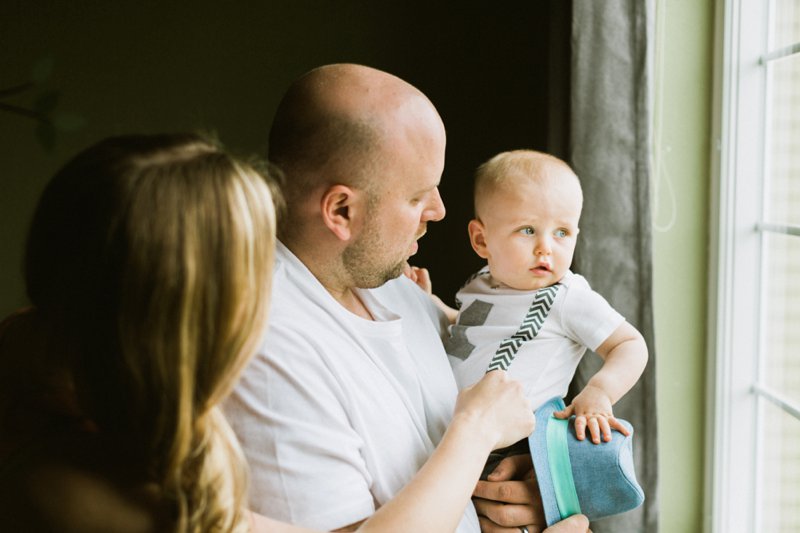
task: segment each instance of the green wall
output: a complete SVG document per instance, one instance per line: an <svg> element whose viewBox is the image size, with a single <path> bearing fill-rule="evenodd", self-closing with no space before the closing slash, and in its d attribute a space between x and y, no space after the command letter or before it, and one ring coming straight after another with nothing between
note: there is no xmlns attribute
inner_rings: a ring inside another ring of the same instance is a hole
<svg viewBox="0 0 800 533"><path fill-rule="evenodd" d="M660 464L661 532L701 532L703 507L706 349L706 328L709 167L712 70L713 0L658 0L656 83L654 203L654 277Z"/></svg>

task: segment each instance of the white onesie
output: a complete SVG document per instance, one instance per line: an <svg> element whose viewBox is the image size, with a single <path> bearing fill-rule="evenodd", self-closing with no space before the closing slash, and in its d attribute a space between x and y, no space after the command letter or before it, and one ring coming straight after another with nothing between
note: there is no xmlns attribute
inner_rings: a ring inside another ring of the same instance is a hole
<svg viewBox="0 0 800 533"><path fill-rule="evenodd" d="M625 319L611 307L603 297L591 289L584 277L568 271L562 280L549 314L537 336L522 344L508 370L509 376L522 382L527 396L535 408L554 396L564 397L578 364L586 349L596 350ZM464 388L478 381L485 373L501 342L517 332L531 305L535 291L519 291L495 282L486 266L476 274L458 293L456 298L460 306L457 320L445 345L459 388Z"/></svg>

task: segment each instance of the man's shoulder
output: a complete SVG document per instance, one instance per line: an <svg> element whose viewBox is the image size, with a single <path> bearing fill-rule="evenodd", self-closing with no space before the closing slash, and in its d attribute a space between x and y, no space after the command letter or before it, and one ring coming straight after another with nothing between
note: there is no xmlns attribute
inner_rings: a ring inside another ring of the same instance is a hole
<svg viewBox="0 0 800 533"><path fill-rule="evenodd" d="M284 246L279 244L276 251L272 277L272 287L270 299L270 311L269 322L296 321L296 312L313 313L313 309L321 307L329 296L317 279L305 265Z"/></svg>

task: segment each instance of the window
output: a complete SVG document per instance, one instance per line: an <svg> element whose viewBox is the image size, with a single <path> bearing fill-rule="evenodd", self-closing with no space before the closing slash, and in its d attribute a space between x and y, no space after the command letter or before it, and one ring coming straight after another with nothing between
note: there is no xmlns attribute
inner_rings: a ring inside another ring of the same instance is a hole
<svg viewBox="0 0 800 533"><path fill-rule="evenodd" d="M710 286L710 326L708 488L709 521L706 532L749 531L800 532L800 4L795 0L719 0L719 42L715 131L714 175Z"/></svg>

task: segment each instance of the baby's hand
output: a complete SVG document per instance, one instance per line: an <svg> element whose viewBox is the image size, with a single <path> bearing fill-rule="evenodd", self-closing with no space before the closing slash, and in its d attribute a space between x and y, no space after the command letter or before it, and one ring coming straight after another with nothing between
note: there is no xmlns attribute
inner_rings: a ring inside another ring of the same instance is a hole
<svg viewBox="0 0 800 533"><path fill-rule="evenodd" d="M577 440L584 440L586 428L588 426L592 442L596 444L600 444L600 435L605 442L612 440L611 431L612 427L626 436L630 435L628 429L619 421L613 415L611 400L603 390L597 387L588 386L576 396L571 404L561 411L554 413L555 418L565 419L574 414L576 416L575 423L575 429Z"/></svg>
<svg viewBox="0 0 800 533"><path fill-rule="evenodd" d="M447 305L436 295L432 293L432 284L429 272L426 268L417 267L406 264L404 270L404 274L421 288L426 293L427 293L436 306L443 312L451 325L455 323L458 314L458 310Z"/></svg>
<svg viewBox="0 0 800 533"><path fill-rule="evenodd" d="M418 285L422 290L428 294L432 294L432 284L430 275L427 269L413 266L406 264L404 270L404 274Z"/></svg>

